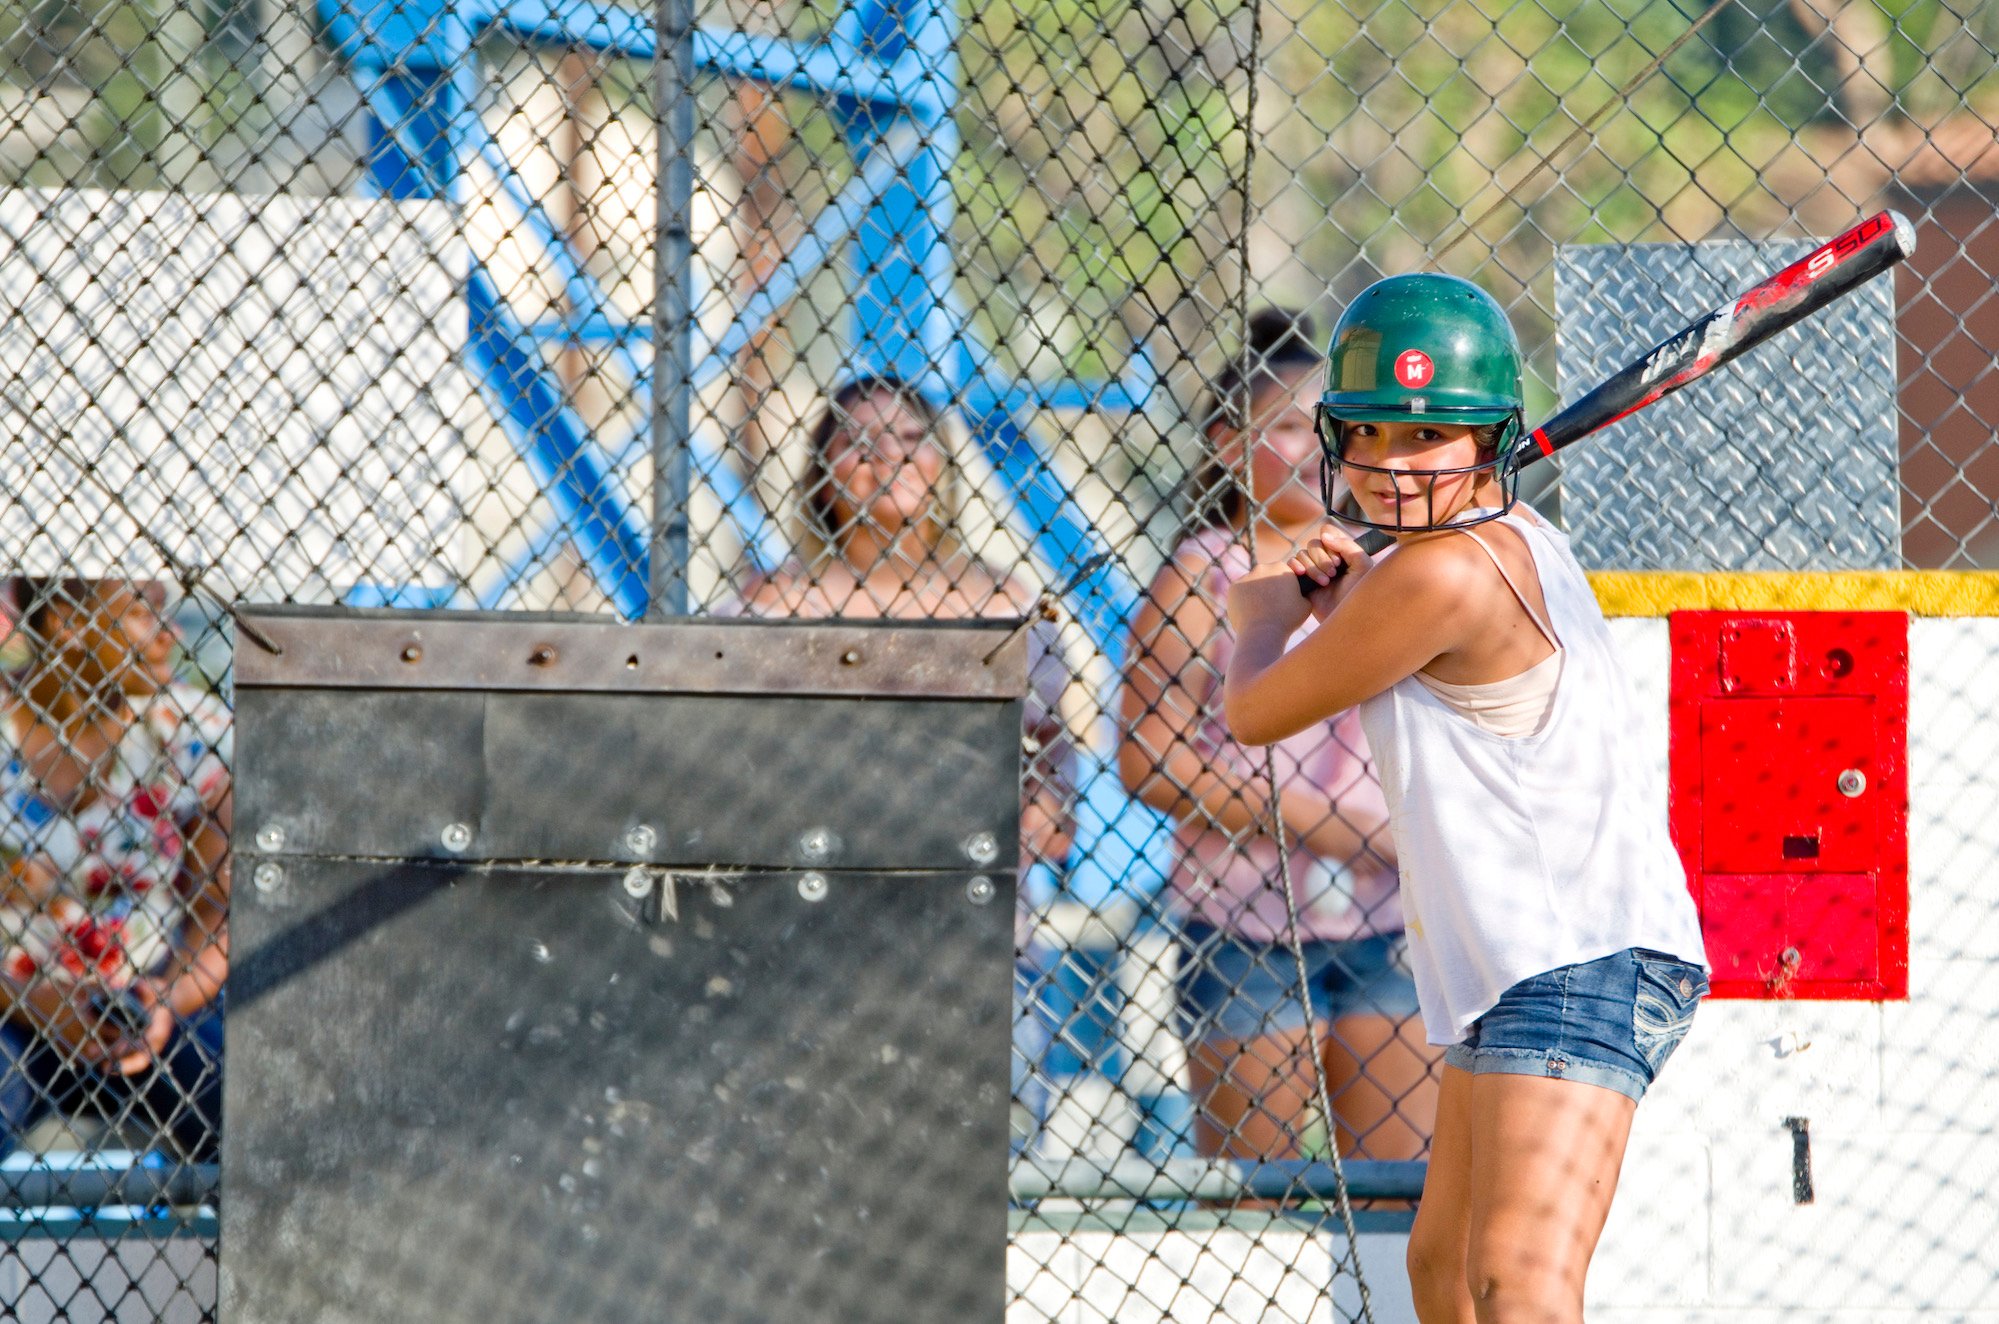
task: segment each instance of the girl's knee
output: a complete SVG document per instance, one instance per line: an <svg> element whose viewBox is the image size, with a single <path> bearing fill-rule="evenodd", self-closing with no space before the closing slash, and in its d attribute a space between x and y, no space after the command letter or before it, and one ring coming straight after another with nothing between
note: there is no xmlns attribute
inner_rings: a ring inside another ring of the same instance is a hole
<svg viewBox="0 0 1999 1324"><path fill-rule="evenodd" d="M1465 1267L1466 1287L1480 1322L1528 1320L1551 1323L1582 1320L1582 1281L1571 1264L1531 1238L1513 1239L1474 1238Z"/></svg>
<svg viewBox="0 0 1999 1324"><path fill-rule="evenodd" d="M1466 1265L1461 1244L1423 1236L1420 1228L1413 1232L1407 1245L1405 1260L1414 1299L1423 1319L1451 1318L1450 1305L1465 1298Z"/></svg>

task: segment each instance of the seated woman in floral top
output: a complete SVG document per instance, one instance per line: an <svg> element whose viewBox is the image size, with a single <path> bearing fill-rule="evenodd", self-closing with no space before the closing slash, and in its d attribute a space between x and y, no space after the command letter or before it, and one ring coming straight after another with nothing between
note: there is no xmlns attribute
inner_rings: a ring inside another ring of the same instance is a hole
<svg viewBox="0 0 1999 1324"><path fill-rule="evenodd" d="M174 640L159 586L118 580L15 580L4 648L9 687L0 710L0 861L0 1152L52 1109L108 1108L121 1128L165 1136L187 1156L213 1157L220 1106L221 986L227 962L230 713L217 697L173 679Z"/></svg>

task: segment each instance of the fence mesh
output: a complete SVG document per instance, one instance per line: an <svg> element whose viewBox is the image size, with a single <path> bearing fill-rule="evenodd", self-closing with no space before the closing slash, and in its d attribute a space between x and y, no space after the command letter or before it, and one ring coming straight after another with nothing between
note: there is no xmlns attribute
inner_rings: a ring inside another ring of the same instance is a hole
<svg viewBox="0 0 1999 1324"><path fill-rule="evenodd" d="M1399 1243L1434 1123L1441 1066L1414 1019L1385 805L1350 715L1261 754L1233 745L1219 719L1227 581L1318 519L1315 357L1344 301L1380 275L1440 265L1497 295L1523 336L1535 417L1755 274L1886 205L1914 219L1922 248L1888 286L1769 348L1703 395L1624 423L1532 490L1602 568L1999 568L1999 8L1919 0L1736 0L1642 79L1702 11L1688 0L1387 0L1383 4L663 0L656 12L592 0L449 5L439 0L0 0L0 564L8 589L0 1120L11 1200L0 1299L19 1320L210 1319L229 871L231 602L915 619L1035 615L1015 1012L1010 1320L1407 1318ZM1705 1104L1682 1082L1634 1143L1634 1172L1698 1175L1699 1192L1597 1283L1606 1307L1977 1309L1995 1266L1974 1179L1994 1161L1990 1125L1940 1100L1982 1088L1991 779L1972 746L1995 738L1975 677L1994 639L1917 623L1910 768L1917 996L1861 1023L1840 1004L1723 1007L1694 1066L1763 1101ZM1824 1218L1795 1214L1796 1135L1774 1108L1819 1121ZM1620 622L1643 694L1657 697L1664 764L1665 639ZM1349 1159L1360 1248L1338 1218L1332 1155ZM1773 1266L1805 1245L1822 1271L1803 1283ZM1661 1203L1639 1194L1607 1246ZM1883 1235L1922 1270L1888 1271Z"/></svg>

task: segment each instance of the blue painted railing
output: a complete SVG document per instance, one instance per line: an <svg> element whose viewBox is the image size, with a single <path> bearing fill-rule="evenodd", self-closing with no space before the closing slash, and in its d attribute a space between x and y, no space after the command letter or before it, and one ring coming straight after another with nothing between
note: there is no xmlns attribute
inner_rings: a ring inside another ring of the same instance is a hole
<svg viewBox="0 0 1999 1324"><path fill-rule="evenodd" d="M808 281L831 266L850 281L849 360L855 370L894 371L941 399L958 400L999 481L1003 518L1027 543L1053 583L1106 547L1103 538L1041 453L1026 420L1050 405L1128 411L1146 407L1158 379L1141 353L1123 381L1024 383L1008 378L965 314L955 291L948 240L955 212L949 176L957 151L957 20L949 0L857 0L820 41L696 29L692 61L704 73L807 90L825 99L859 169L713 340L696 333L688 376L697 388L730 371L741 353ZM648 449L646 432L606 443L573 410L545 352L552 345L607 346L648 414L654 362L650 325L622 318L480 120L475 43L494 32L525 43L650 59L659 46L652 11L583 0L319 0L326 39L360 85L370 117L369 183L387 197L460 200L465 173L476 161L491 172L565 291L569 317L523 321L475 252L467 282L469 367L548 499L548 515L471 594L478 605L500 605L559 548L572 546L600 588L626 617L642 616L649 596L648 520L621 478ZM1071 892L1087 902L1156 889L1161 820L1125 796L1107 759L1085 779ZM689 467L720 501L755 564L772 569L789 547L743 482L711 429L694 429ZM1115 557L1071 590L1064 606L1116 671L1139 589Z"/></svg>

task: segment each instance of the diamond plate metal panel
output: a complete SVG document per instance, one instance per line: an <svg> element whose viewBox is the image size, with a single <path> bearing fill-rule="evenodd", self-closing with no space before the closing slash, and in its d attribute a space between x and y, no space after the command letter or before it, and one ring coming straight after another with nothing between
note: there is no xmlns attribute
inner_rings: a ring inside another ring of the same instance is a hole
<svg viewBox="0 0 1999 1324"><path fill-rule="evenodd" d="M1589 567L1610 569L1770 570L1894 568L1901 566L1893 282L1876 281L1708 378L1581 444L1563 458L1562 510L1578 556ZM1581 245L1561 248L1556 260L1560 390L1572 399L1707 309L1811 250L1807 241L1760 243Z"/></svg>

